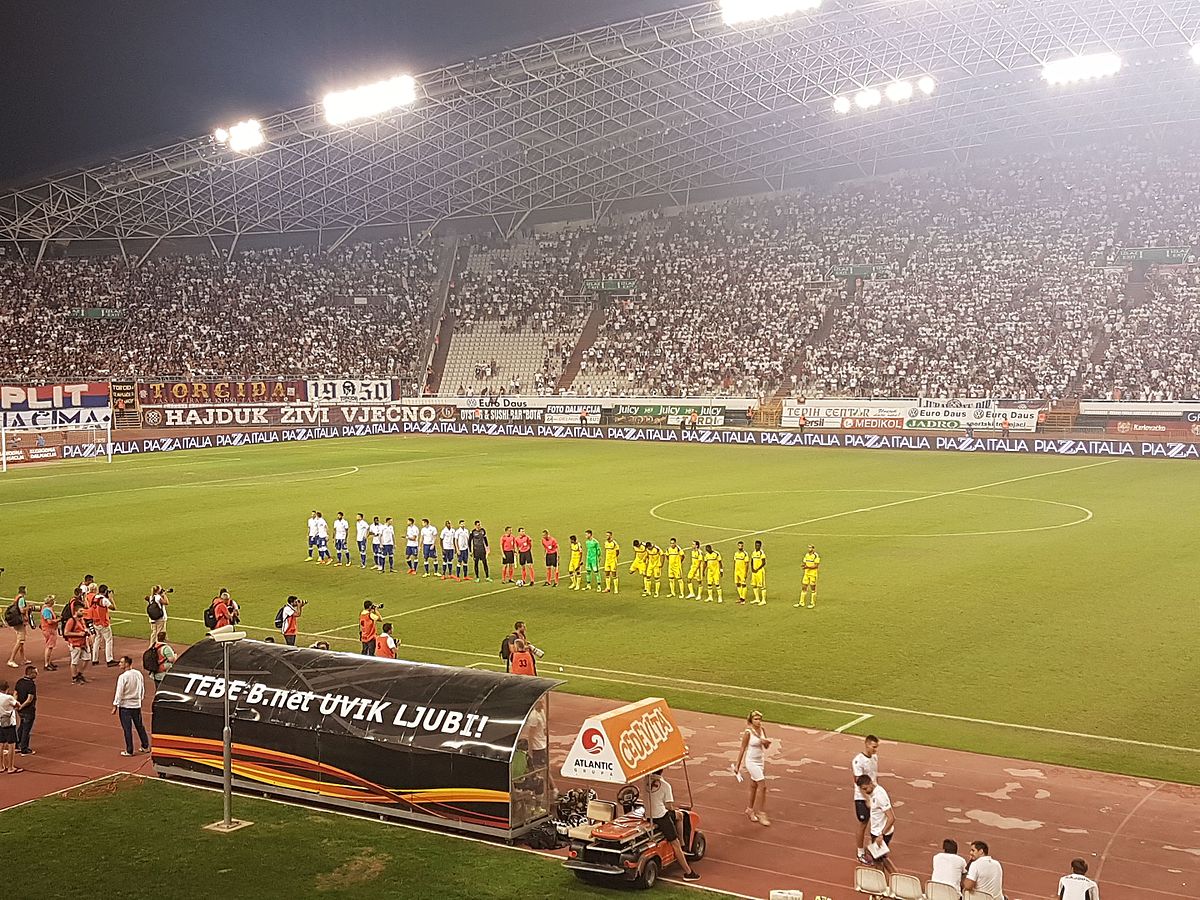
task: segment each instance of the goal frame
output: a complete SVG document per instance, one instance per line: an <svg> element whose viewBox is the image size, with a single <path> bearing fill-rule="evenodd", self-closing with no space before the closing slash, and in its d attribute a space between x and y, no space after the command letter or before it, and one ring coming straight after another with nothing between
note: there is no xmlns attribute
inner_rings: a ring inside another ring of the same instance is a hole
<svg viewBox="0 0 1200 900"><path fill-rule="evenodd" d="M87 432L97 436L103 433L103 457L111 465L113 457L112 422L111 415L105 425L87 424L65 424L41 426L11 427L6 416L0 414L0 473L7 473L10 467L8 456L9 445L11 437L42 434L68 434L74 432ZM60 455L56 461L65 460L65 455ZM95 446L100 442L94 439L90 445ZM25 465L31 463L15 463L12 465ZM100 458L99 454L92 458Z"/></svg>

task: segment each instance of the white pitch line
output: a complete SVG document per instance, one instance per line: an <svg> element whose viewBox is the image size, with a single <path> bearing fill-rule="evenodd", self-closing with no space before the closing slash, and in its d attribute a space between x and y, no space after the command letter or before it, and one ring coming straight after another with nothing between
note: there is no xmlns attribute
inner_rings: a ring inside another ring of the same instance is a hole
<svg viewBox="0 0 1200 900"><path fill-rule="evenodd" d="M840 734L853 727L873 717L872 714L864 713L853 720L835 729L834 732Z"/></svg>
<svg viewBox="0 0 1200 900"><path fill-rule="evenodd" d="M716 543L732 542L748 537L766 534L856 514L874 511L947 496L957 495L1018 482L1088 469L1111 464L1117 460L1105 460L1100 462L1044 472L953 490L942 491L894 501L869 507L848 510L762 530L748 532L711 542Z"/></svg>
<svg viewBox="0 0 1200 900"><path fill-rule="evenodd" d="M1200 748L1186 747L1016 723L1007 722L849 700L737 685L729 685L664 676L650 675L594 667L564 664L564 669L652 679L678 685L739 691L757 694L768 699L775 697L862 708L883 712L1027 731L1037 733L1173 751L1200 755ZM406 644L410 649L492 660L494 655L480 652L412 644ZM240 624L239 628L276 633L278 629ZM202 620L191 619L172 615L170 619L203 624ZM304 636L322 636L315 633L302 632ZM350 638L336 638L349 642Z"/></svg>
<svg viewBox="0 0 1200 900"><path fill-rule="evenodd" d="M402 611L386 617L387 622L402 617L432 610L455 604L510 591L515 589L516 585L487 592L471 595L416 609ZM320 636L327 636L345 630L359 627L358 622L316 633Z"/></svg>

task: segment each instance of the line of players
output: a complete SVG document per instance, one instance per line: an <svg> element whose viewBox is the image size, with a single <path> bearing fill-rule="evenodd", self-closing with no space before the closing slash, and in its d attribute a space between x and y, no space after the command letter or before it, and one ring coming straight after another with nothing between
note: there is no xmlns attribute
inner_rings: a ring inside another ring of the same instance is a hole
<svg viewBox="0 0 1200 900"><path fill-rule="evenodd" d="M660 597L664 563L667 569L669 596L723 603L724 558L713 546L694 539L689 552L673 536L665 548L648 541L632 540L634 557L629 572L643 578L643 596ZM487 581L491 581L486 559L489 549L486 531L477 520L470 531L461 519L456 529L448 519L440 531L425 517L419 525L409 516L405 531L405 555L408 575L417 575L423 565L423 577L439 576L444 580L469 580L468 563L473 555L476 560L475 581L480 580L480 562ZM576 535L570 535L569 577L571 589L619 594L620 545L609 530L602 545L588 529L581 543ZM755 540L753 551L747 552L744 541L738 541L733 557L733 575L739 604L767 605L766 558L761 540ZM333 524L336 560L328 550L329 525L317 509L308 520L308 560L333 566L353 565L348 536L351 524L339 510ZM366 569L368 539L374 555L374 570L394 572L395 528L391 517L367 523L361 512L354 523L361 568ZM515 535L508 525L501 536L502 583L532 587L536 582L531 538L522 526ZM794 608L814 608L821 557L811 543L804 557L801 595ZM541 542L545 554L546 586L559 586L558 541L543 530ZM691 553L687 577L683 575L684 559ZM436 553L440 542L441 560Z"/></svg>

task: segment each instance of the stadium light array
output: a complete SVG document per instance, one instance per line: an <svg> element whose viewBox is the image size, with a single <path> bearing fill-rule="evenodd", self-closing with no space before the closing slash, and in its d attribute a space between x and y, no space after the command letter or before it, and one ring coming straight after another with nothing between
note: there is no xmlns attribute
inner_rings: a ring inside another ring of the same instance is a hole
<svg viewBox="0 0 1200 900"><path fill-rule="evenodd" d="M266 141L260 123L254 119L248 119L233 125L228 128L217 128L213 135L215 141L233 151L240 153L247 153L262 145Z"/></svg>
<svg viewBox="0 0 1200 900"><path fill-rule="evenodd" d="M917 86L920 91L927 96L932 95L937 85L931 76L925 75L918 79Z"/></svg>
<svg viewBox="0 0 1200 900"><path fill-rule="evenodd" d="M1122 66L1121 58L1116 53L1100 53L1069 57L1044 63L1042 70L1042 77L1049 85L1070 84L1114 76Z"/></svg>
<svg viewBox="0 0 1200 900"><path fill-rule="evenodd" d="M411 104L416 101L416 81L411 75L400 75L383 81L347 90L327 93L323 100L326 118L331 125L340 125L362 119L371 118Z"/></svg>
<svg viewBox="0 0 1200 900"><path fill-rule="evenodd" d="M834 109L837 114L845 114L849 113L852 107L852 103L847 97L839 96L834 101Z"/></svg>
<svg viewBox="0 0 1200 900"><path fill-rule="evenodd" d="M862 109L869 109L880 105L882 97L879 91L873 88L867 88L856 93L854 99L855 105Z"/></svg>
<svg viewBox="0 0 1200 900"><path fill-rule="evenodd" d="M934 92L936 85L932 77L924 74L914 82L906 80L897 80L886 85L882 91L872 87L866 87L860 90L851 97L841 96L834 97L833 108L836 114L843 115L847 114L856 106L863 111L880 106L884 97L893 104L900 104L911 100L918 90L927 97Z"/></svg>
<svg viewBox="0 0 1200 900"><path fill-rule="evenodd" d="M897 81L888 85L885 89L885 94L888 100L894 103L904 102L913 96L913 87L911 83L906 81Z"/></svg>
<svg viewBox="0 0 1200 900"><path fill-rule="evenodd" d="M748 23L786 17L801 12L811 11L820 7L822 0L721 0L721 6L724 22L729 25Z"/></svg>

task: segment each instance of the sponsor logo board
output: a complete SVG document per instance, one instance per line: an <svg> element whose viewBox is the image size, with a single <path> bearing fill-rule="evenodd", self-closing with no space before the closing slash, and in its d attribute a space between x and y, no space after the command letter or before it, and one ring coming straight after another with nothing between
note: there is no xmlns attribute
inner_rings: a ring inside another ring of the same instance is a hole
<svg viewBox="0 0 1200 900"><path fill-rule="evenodd" d="M567 777L621 784L628 783L683 759L688 752L681 733L665 700L658 698L649 698L585 720L561 769L562 774Z"/></svg>

